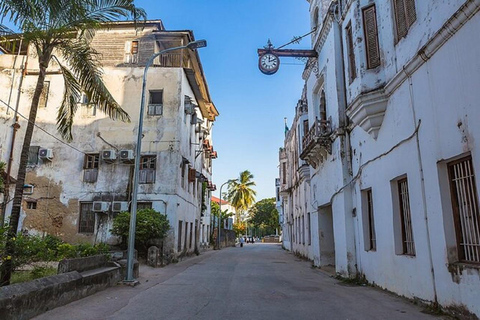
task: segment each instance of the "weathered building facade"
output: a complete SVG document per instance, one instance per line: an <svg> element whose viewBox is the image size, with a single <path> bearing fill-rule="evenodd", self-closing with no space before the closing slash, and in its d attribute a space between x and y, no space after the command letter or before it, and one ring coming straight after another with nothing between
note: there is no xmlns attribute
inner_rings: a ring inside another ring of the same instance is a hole
<svg viewBox="0 0 480 320"><path fill-rule="evenodd" d="M312 259L319 267L332 253L336 272L351 277L360 275L379 286L405 296L438 303L444 306L460 306L480 316L480 217L477 173L480 169L479 144L480 130L470 122L480 116L478 105L480 94L475 88L480 81L480 63L473 52L480 52L480 42L475 32L480 29L480 2L475 0L439 1L397 0L387 1L324 1L310 0L311 25L317 29L312 36L312 46L319 57L310 59L303 75L307 90L304 100L308 107L309 131L303 135L300 156L310 167L310 218L318 220L318 230L312 231L312 243L319 243L319 260ZM325 230L331 230L332 241L327 242ZM283 200L284 217L288 207ZM285 147L290 143L287 136Z"/></svg>
<svg viewBox="0 0 480 320"><path fill-rule="evenodd" d="M120 212L129 210L132 188L134 153L137 135L143 73L146 61L155 53L167 48L185 45L194 40L192 31L167 31L160 20L150 21L137 30L131 22L111 23L107 29L96 32L91 44L100 54L105 84L116 100L131 117L131 123L110 120L84 97L79 102L73 130L74 140L69 144L62 143L56 136L56 114L63 97L63 79L58 66L52 62L47 74L45 87L38 113L35 130L31 145L21 226L30 232L48 233L72 242L116 242L110 233L113 217ZM212 125L218 113L211 99L198 53L187 48L160 55L148 72L146 102L141 155L138 200L138 208L152 208L167 216L171 226L169 235L163 250L173 257L190 253L207 244L210 227L210 197L212 160L217 157L212 145ZM1 55L0 98L12 107L8 110L5 103L0 106L4 122L2 132L4 138L0 152L2 159L7 159L13 145L13 158L19 157L25 119L19 118L20 127L13 141L10 127L15 121L15 114L28 115L30 98L35 84L38 67L32 53L23 51L20 55L8 54ZM15 174L17 161L12 161L11 172Z"/></svg>

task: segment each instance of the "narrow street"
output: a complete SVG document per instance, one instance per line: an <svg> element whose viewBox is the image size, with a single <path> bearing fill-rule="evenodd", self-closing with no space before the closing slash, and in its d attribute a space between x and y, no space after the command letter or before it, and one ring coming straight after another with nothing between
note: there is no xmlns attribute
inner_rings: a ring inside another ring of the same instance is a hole
<svg viewBox="0 0 480 320"><path fill-rule="evenodd" d="M121 286L111 288L65 306L50 311L34 319L170 319L346 319L436 319L433 316L423 313L421 308L403 299L374 288L348 285L311 266L311 262L304 261L283 250L279 244L246 244L243 248L229 248L218 251L210 251L166 267L157 269L146 267L141 268L140 285L133 288Z"/></svg>

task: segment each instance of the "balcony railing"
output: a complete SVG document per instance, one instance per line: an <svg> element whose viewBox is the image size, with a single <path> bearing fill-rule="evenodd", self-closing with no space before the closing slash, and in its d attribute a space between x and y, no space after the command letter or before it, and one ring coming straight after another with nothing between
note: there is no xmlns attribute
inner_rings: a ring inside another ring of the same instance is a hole
<svg viewBox="0 0 480 320"><path fill-rule="evenodd" d="M308 162L307 163L315 168L321 162L326 158L327 154L332 154L332 142L330 137L332 133L331 120L320 120L317 118L312 126L303 138L302 143L302 152L300 158Z"/></svg>
<svg viewBox="0 0 480 320"><path fill-rule="evenodd" d="M189 63L188 54L178 53L167 53L159 56L155 59L154 64L155 66L164 67L180 67L185 68L189 66Z"/></svg>

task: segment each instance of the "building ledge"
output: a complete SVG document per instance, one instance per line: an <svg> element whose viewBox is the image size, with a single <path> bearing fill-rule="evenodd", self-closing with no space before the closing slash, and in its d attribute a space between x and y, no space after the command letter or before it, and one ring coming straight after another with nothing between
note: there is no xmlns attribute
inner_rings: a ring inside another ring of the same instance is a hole
<svg viewBox="0 0 480 320"><path fill-rule="evenodd" d="M382 124L388 102L388 98L383 87L382 88L366 93L360 94L352 103L347 110L347 114L354 124L359 126L368 133L375 139L377 138L379 130Z"/></svg>

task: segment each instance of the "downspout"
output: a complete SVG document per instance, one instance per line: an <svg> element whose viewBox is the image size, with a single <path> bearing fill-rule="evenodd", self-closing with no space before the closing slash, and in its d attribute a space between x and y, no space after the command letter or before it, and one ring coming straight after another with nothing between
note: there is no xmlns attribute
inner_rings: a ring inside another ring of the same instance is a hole
<svg viewBox="0 0 480 320"><path fill-rule="evenodd" d="M20 99L23 80L26 74L26 68L28 60L28 47L27 50L26 58L22 60L21 75L18 88L17 97L14 116L15 122L12 126L12 138L10 146L9 156L7 166L6 175L6 179L4 187L4 199L2 205L0 216L0 227L4 226L7 204L10 200L9 201L10 195L10 184L11 170L13 159L13 155L16 137L16 133L20 127L18 120L18 113L19 103ZM10 102L14 84L14 77L13 75L11 88L7 108L7 113L10 107ZM16 55L13 67L13 73L15 76L15 67L17 58L20 54L22 41L21 39L19 50L17 55Z"/></svg>
<svg viewBox="0 0 480 320"><path fill-rule="evenodd" d="M433 261L431 240L428 219L427 204L426 200L425 183L423 165L418 131L415 136L417 152L417 156L419 164L419 172L421 180L421 191L423 207L424 218L426 227L427 243L428 253L429 258L433 289L434 297L434 304L437 305L438 304L435 272ZM408 79L409 87L409 93L410 105L412 110L413 122L414 126L418 125L417 124L417 117L415 111L414 100L413 83L411 74L407 72L404 67L403 71Z"/></svg>
<svg viewBox="0 0 480 320"><path fill-rule="evenodd" d="M352 176L353 172L351 149L351 142L350 133L348 129L349 120L346 114L347 104L347 96L346 92L347 84L345 74L345 67L343 37L342 28L340 23L342 18L342 8L338 1L332 9L333 18L333 22L336 26L339 37L340 63L341 67L340 76L341 95L339 95L339 101L342 97L341 106L341 113L339 116L341 122L339 126L341 130L339 134L345 143L342 143L344 149L343 151L347 164L347 175ZM361 268L361 261L358 255L357 244L355 237L356 236L355 232L353 233L354 239L353 238L355 254L355 262L356 274ZM351 192L352 200L352 207L353 205L353 197ZM358 216L357 218L357 227L358 225ZM352 220L356 217L352 216Z"/></svg>

